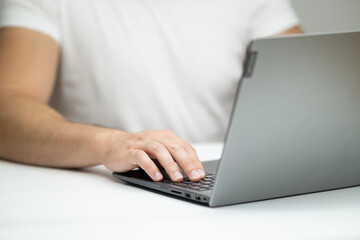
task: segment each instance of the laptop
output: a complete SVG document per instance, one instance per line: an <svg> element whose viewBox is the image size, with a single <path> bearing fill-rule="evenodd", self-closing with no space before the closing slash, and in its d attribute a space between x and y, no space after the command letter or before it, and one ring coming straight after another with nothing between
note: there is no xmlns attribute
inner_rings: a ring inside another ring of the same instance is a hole
<svg viewBox="0 0 360 240"><path fill-rule="evenodd" d="M249 46L244 66L244 72L238 87L237 93L221 159L216 161L202 162L207 174L205 179L196 183L185 180L179 184L171 182L163 170L164 182L153 182L142 169L123 173L114 172L113 176L126 182L213 207L263 200L356 186L360 185L360 32L347 32L343 33L278 37L255 40Z"/></svg>

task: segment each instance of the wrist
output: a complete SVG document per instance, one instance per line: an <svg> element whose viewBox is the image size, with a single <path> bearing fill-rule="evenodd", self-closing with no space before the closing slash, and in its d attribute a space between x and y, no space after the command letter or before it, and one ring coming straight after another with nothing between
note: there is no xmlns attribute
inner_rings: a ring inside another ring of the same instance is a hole
<svg viewBox="0 0 360 240"><path fill-rule="evenodd" d="M95 151L94 156L96 156L96 160L97 164L100 164L105 165L107 159L111 158L114 151L115 145L120 143L119 139L123 138L127 133L126 132L114 129L105 128L99 127L99 128L94 135L93 140L93 148Z"/></svg>

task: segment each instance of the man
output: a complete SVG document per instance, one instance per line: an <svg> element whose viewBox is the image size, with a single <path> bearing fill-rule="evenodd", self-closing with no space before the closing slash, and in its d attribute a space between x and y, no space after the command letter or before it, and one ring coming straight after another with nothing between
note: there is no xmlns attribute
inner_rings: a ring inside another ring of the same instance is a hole
<svg viewBox="0 0 360 240"><path fill-rule="evenodd" d="M65 0L61 1L39 0L1 0L0 24L0 157L15 161L44 166L77 168L103 164L111 171L127 171L140 166L155 181L161 181L163 177L153 159L157 159L173 181L180 182L183 178L179 166L192 182L204 178L205 173L195 151L188 142L223 140L227 126L236 87L241 75L243 61L247 45L251 39L280 34L301 33L296 17L286 0L165 0L117 1Z"/></svg>

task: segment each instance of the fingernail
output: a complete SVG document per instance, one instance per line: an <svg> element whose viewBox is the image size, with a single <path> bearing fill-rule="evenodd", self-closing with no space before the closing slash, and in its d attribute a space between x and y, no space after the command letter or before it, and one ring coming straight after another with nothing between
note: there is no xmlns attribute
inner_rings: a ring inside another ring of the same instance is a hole
<svg viewBox="0 0 360 240"><path fill-rule="evenodd" d="M200 178L201 177L200 173L196 170L192 170L190 174L191 178L196 179Z"/></svg>
<svg viewBox="0 0 360 240"><path fill-rule="evenodd" d="M183 175L179 172L181 171L175 171L173 175L176 180L182 179L183 177Z"/></svg>
<svg viewBox="0 0 360 240"><path fill-rule="evenodd" d="M155 176L155 180L158 181L162 179L163 177L161 173L160 172L156 172L154 178Z"/></svg>
<svg viewBox="0 0 360 240"><path fill-rule="evenodd" d="M205 173L202 169L198 169L199 172L202 178L205 177Z"/></svg>

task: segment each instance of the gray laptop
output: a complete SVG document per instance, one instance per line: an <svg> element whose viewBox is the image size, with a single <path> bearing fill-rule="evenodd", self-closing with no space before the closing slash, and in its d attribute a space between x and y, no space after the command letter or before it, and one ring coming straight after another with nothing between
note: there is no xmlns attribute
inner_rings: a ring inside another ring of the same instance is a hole
<svg viewBox="0 0 360 240"><path fill-rule="evenodd" d="M194 184L186 179L180 183L172 183L168 178L159 183L154 182L141 170L135 170L125 173L112 173L115 177L124 181L207 205L211 207L255 201L342 188L360 185L360 32L283 37L256 40L251 43L244 66L244 74L239 84L223 152L221 160L202 163L208 173L205 179Z"/></svg>

